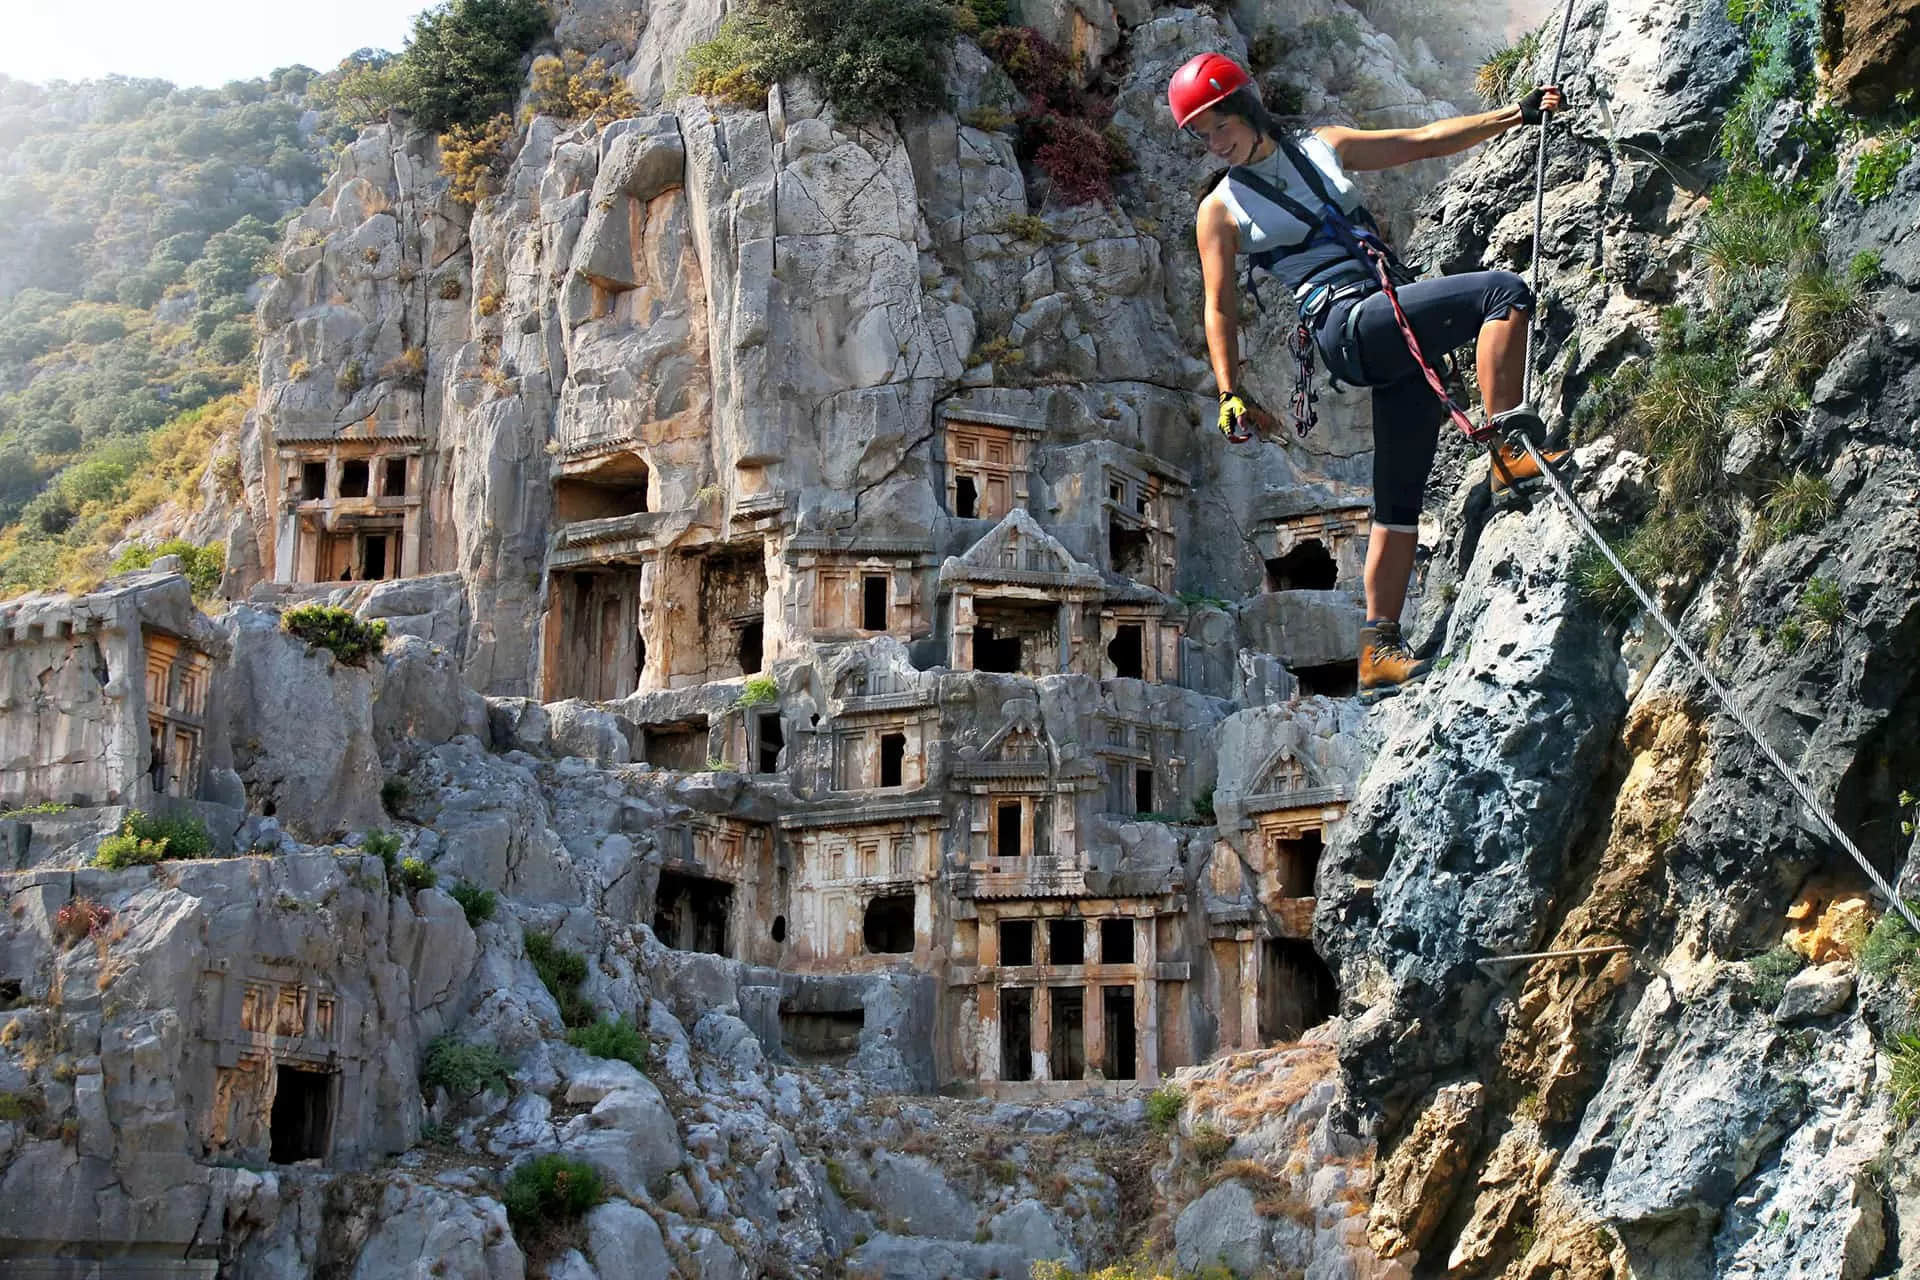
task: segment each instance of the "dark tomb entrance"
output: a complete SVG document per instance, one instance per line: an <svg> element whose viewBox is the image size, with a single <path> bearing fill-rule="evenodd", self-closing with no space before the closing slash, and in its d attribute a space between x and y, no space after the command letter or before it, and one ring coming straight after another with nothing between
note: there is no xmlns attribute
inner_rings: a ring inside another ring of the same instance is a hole
<svg viewBox="0 0 1920 1280"><path fill-rule="evenodd" d="M728 923L733 897L733 886L726 882L671 872L662 872L656 894L655 933L666 946L679 950L727 955Z"/></svg>
<svg viewBox="0 0 1920 1280"><path fill-rule="evenodd" d="M276 1068L276 1087L269 1120L270 1144L270 1162L278 1164L291 1164L302 1160L326 1158L330 1139L333 1073L304 1069L281 1062Z"/></svg>
<svg viewBox="0 0 1920 1280"><path fill-rule="evenodd" d="M1294 939L1267 939L1263 945L1259 1005L1259 1029L1262 1039L1269 1043L1294 1041L1332 1016L1338 1008L1338 991L1334 976L1307 941Z"/></svg>
<svg viewBox="0 0 1920 1280"><path fill-rule="evenodd" d="M1134 987L1130 986L1107 986L1102 988L1102 1014L1105 1033L1105 1052L1101 1068L1103 1075L1110 1080L1131 1080L1137 1078L1137 1055Z"/></svg>
<svg viewBox="0 0 1920 1280"><path fill-rule="evenodd" d="M1032 1079L1032 1047L1033 992L1032 988L1003 988L1000 993L1001 1047L1001 1079L1009 1081L1026 1081Z"/></svg>

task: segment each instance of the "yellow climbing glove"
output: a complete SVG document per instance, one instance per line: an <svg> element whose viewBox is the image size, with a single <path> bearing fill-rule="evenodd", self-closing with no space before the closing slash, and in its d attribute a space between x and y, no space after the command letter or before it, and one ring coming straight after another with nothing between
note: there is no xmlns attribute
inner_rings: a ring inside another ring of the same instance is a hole
<svg viewBox="0 0 1920 1280"><path fill-rule="evenodd" d="M1253 432L1252 425L1248 419L1250 411L1257 410L1258 406L1251 398L1234 391L1220 391L1219 396L1220 408L1218 422L1218 428L1229 443L1241 443L1251 439Z"/></svg>

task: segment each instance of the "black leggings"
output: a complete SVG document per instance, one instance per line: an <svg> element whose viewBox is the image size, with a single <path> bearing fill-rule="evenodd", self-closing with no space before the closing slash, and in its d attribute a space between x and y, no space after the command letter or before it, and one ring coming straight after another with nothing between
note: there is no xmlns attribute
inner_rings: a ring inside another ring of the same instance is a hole
<svg viewBox="0 0 1920 1280"><path fill-rule="evenodd" d="M1397 530L1417 530L1427 478L1437 449L1438 431L1448 414L1414 362L1385 293L1375 293L1356 302L1337 303L1324 317L1316 336L1330 372L1346 383L1372 387L1375 446L1373 470L1375 522ZM1505 318L1514 309L1531 310L1534 300L1525 280L1509 271L1481 271L1418 281L1397 290L1401 305L1429 361L1437 362L1449 352L1475 341L1484 323ZM1356 306L1360 309L1352 344L1347 341L1347 314Z"/></svg>

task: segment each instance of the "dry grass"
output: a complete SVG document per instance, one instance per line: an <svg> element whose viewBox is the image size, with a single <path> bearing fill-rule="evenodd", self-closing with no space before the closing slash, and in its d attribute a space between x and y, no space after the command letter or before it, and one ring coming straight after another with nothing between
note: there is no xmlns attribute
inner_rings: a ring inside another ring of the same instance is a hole
<svg viewBox="0 0 1920 1280"><path fill-rule="evenodd" d="M1278 1047L1246 1053L1231 1059L1237 1069L1221 1076L1195 1082L1187 1092L1187 1107L1196 1119L1208 1117L1231 1122L1238 1127L1252 1127L1276 1115L1284 1114L1305 1098L1312 1088L1336 1069L1337 1059L1333 1046L1316 1044ZM1263 1069L1284 1058L1285 1074Z"/></svg>

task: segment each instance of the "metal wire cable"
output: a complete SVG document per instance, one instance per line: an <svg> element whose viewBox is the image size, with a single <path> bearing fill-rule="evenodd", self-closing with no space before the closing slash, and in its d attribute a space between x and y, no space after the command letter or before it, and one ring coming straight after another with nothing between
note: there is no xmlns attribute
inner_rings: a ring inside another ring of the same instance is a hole
<svg viewBox="0 0 1920 1280"><path fill-rule="evenodd" d="M1541 261L1540 240L1544 217L1544 198L1549 124L1552 113L1541 113L1536 160L1536 183L1531 273L1531 287L1535 301L1532 322L1526 327L1522 403L1532 404L1535 374L1532 354L1536 330L1544 324L1544 309L1541 305ZM1567 0L1564 11L1550 71L1544 82L1547 86L1558 86L1575 0Z"/></svg>
<svg viewBox="0 0 1920 1280"><path fill-rule="evenodd" d="M1691 668L1703 680L1730 717L1745 732L1805 806L1916 933L1920 933L1920 919L1818 801L1811 788L1763 736L1758 727L1741 708L1605 540L1556 473L1548 465L1537 444L1524 433L1516 433L1528 455L1583 535L1599 550ZM1534 323L1527 327L1526 355L1523 402L1531 405L1534 379L1533 338L1542 313L1540 276L1548 130L1551 113L1542 114L1537 152L1533 236L1532 286L1536 301ZM1545 84L1557 85L1575 0L1567 0L1550 73Z"/></svg>
<svg viewBox="0 0 1920 1280"><path fill-rule="evenodd" d="M1519 440L1581 532L1598 548L1695 673L1699 675L1737 725L1748 735L1802 802L1916 932L1920 934L1920 920L1815 797L1810 787L1762 735L1759 729L1710 670L1606 542L1530 438L1521 433Z"/></svg>

